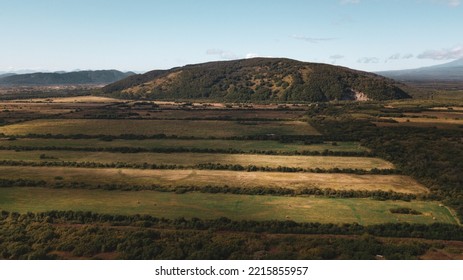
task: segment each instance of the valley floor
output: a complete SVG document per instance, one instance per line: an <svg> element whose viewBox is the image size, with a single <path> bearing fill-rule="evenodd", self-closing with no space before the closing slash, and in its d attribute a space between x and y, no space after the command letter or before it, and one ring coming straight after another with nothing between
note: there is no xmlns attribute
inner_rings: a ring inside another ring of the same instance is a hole
<svg viewBox="0 0 463 280"><path fill-rule="evenodd" d="M337 126L326 127L327 121L340 122L344 120L327 113L306 105L257 105L251 106L149 101L139 102L87 96L82 97L5 101L0 103L4 110L0 115L4 120L0 130L0 206L4 228L1 238L24 221L31 230L24 232L25 245L8 241L0 246L0 258L122 258L133 258L137 255L117 235L123 235L137 244L141 258L245 258L251 256L262 258L371 258L383 254L390 258L459 258L459 253L452 254L447 250L461 250L462 245L426 240L429 228L436 227L435 238L444 239L452 231L451 240L463 240L463 236L456 210L446 204L445 196L420 177L413 178L403 166L366 145L363 138L326 132ZM457 133L461 128L459 110L448 111L436 106L421 114L397 116L394 112L384 116L384 110L397 110L397 104L351 112L342 105L333 105L334 110L340 110L368 128L435 127ZM188 246L175 248L166 231L180 238L201 225L203 231L193 233L201 244L196 255ZM78 232L85 236L88 229L88 236L109 236L104 246L87 252L73 237ZM240 240L234 253L221 256L209 255L213 249L204 249L203 239L214 238L218 247ZM293 235L285 228L312 222L321 236ZM345 239L357 241L359 255L346 254ZM257 226L227 231L228 223L256 222ZM292 256L285 251L305 241L312 245ZM141 252L153 247L141 244L147 240L160 246L158 252ZM399 238L421 237L426 239L417 239L412 248ZM46 241L35 239L30 234L36 230L45 236ZM371 238L361 239L371 225L375 227ZM117 219L124 220L130 230L122 232ZM166 220L166 226L155 225L154 218ZM278 224L274 232L265 226L266 222ZM242 241L249 237L256 242L255 247ZM221 220L227 234L219 236ZM377 248L375 252L366 250L365 244ZM44 246L55 239L59 246ZM54 217L55 210L69 216ZM101 220L112 217L111 226ZM212 221L215 225L205 226L203 221ZM257 235L268 230L273 233L269 235ZM174 254L176 249L183 250L183 254ZM278 242L275 246L267 246L268 242ZM412 229L390 230L395 227Z"/></svg>

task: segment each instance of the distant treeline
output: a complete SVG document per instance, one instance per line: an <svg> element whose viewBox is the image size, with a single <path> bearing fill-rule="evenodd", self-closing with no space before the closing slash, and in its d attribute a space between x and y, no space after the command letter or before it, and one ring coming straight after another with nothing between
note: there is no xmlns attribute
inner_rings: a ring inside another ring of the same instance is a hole
<svg viewBox="0 0 463 280"><path fill-rule="evenodd" d="M397 169L382 169L374 168L370 170L346 168L331 168L327 169L317 168L308 168L288 167L282 166L274 167L250 165L245 166L238 164L231 164L209 163L193 165L162 164L148 163L130 163L122 162L104 163L96 162L50 161L32 161L0 160L0 166L35 166L58 167L92 168L120 168L143 169L165 169L169 170L180 169L222 170L256 172L280 172L293 173L297 172L316 173L342 173L362 175L371 174L389 175L394 174L401 174ZM51 158L43 154L39 157L42 159L49 159Z"/></svg>
<svg viewBox="0 0 463 280"><path fill-rule="evenodd" d="M62 151L75 151L98 152L130 153L200 153L223 154L251 154L274 155L283 155L322 156L371 157L376 156L372 153L367 151L335 151L326 149L322 151L310 151L306 150L298 151L259 150L254 149L248 150L243 150L231 148L226 149L200 148L176 147L154 147L150 148L136 147L76 147L50 146L16 146L13 145L9 146L0 146L0 150L29 151L38 151L36 150L51 151L55 150Z"/></svg>
<svg viewBox="0 0 463 280"><path fill-rule="evenodd" d="M17 89L7 90L8 92L0 95L0 100L11 100L24 99L47 98L74 97L81 96L88 96L93 94L95 90L83 89L77 89L65 88L60 90L46 89L42 90L36 89L37 90L31 89L27 89L19 91Z"/></svg>
<svg viewBox="0 0 463 280"><path fill-rule="evenodd" d="M44 134L30 133L22 135L5 135L4 133L0 133L0 137L4 138L8 138L11 140L18 138L28 138L51 139L98 139L104 141L110 141L119 139L126 140L136 140L159 139L175 139L196 140L194 139L203 140L272 140L284 143L303 142L307 144L313 144L322 143L325 141L330 141L333 140L320 135L282 135L272 134L252 135L221 137L208 136L202 137L171 135L167 135L162 133L149 135L139 134L126 134L114 135L94 134L90 135L86 134L49 134L51 133Z"/></svg>
<svg viewBox="0 0 463 280"><path fill-rule="evenodd" d="M138 191L147 190L163 192L173 192L177 194L182 194L190 192L217 193L244 195L264 195L287 196L319 196L333 198L369 198L377 200L397 200L410 201L415 199L426 200L439 200L441 197L431 194L421 194L419 195L377 190L378 191L354 190L337 190L329 188L307 187L295 189L280 187L263 187L259 186L243 187L231 187L227 185L219 186L208 185L200 186L193 186L189 185L179 186L161 185L157 184L145 185L109 184L93 184L82 182L69 182L63 181L63 177L57 175L54 182L48 182L44 180L16 179L0 179L0 188L17 187L32 187L55 188L90 189L99 189L111 191L117 190L124 191ZM306 183L310 186L310 181Z"/></svg>

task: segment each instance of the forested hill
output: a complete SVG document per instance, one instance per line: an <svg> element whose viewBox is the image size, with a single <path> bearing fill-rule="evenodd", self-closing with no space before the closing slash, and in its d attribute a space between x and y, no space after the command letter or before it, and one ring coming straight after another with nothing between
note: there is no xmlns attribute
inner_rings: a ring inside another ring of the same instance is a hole
<svg viewBox="0 0 463 280"><path fill-rule="evenodd" d="M156 70L140 75L135 75L104 87L102 91L116 97L139 99L196 99L237 102L256 101L287 101L291 102L304 101L361 100L378 100L399 99L411 97L395 81L372 73L358 71L342 67L325 64L309 63L280 58L255 58L240 60L213 62L191 65L165 70Z"/></svg>
<svg viewBox="0 0 463 280"><path fill-rule="evenodd" d="M39 73L23 74L11 75L4 77L0 77L0 85L9 86L37 86L60 85L73 85L96 84L109 84L135 74L132 72L122 72L115 70L98 70L96 71L81 71L62 73Z"/></svg>

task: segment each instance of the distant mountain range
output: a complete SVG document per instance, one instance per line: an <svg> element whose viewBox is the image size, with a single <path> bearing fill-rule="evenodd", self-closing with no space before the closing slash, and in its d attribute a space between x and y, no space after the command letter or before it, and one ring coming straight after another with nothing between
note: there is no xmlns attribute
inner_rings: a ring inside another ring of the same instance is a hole
<svg viewBox="0 0 463 280"><path fill-rule="evenodd" d="M62 85L84 85L109 84L135 74L132 72L122 72L115 70L99 70L95 71L85 71L67 72L43 73L15 74L7 73L0 75L0 86L39 86Z"/></svg>
<svg viewBox="0 0 463 280"><path fill-rule="evenodd" d="M434 81L463 82L463 58L447 63L439 65L414 69L405 70L389 71L385 71L377 72L377 74L394 79L400 81L406 82L408 81L412 82L423 81Z"/></svg>
<svg viewBox="0 0 463 280"><path fill-rule="evenodd" d="M0 79L6 77L10 76L17 75L16 73L10 73L4 72L6 73L1 73L0 75Z"/></svg>
<svg viewBox="0 0 463 280"><path fill-rule="evenodd" d="M223 102L273 101L293 102L302 101L311 102L337 100L380 100L409 98L408 94L393 80L371 73L325 64L303 62L282 58L255 58L238 60L213 62L183 66L167 70L156 70L139 75L134 75L104 87L102 91L113 96L134 99L199 99Z"/></svg>

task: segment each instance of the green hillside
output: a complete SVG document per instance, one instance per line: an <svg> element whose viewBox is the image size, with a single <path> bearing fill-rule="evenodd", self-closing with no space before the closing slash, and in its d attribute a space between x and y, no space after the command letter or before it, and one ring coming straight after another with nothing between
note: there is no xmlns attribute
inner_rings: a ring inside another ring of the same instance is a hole
<svg viewBox="0 0 463 280"><path fill-rule="evenodd" d="M102 88L105 93L118 97L138 99L187 99L235 102L257 101L308 102L338 100L383 100L409 98L408 94L393 80L374 74L326 64L309 63L279 58L255 58L242 60L212 62L201 64L189 65L168 70L156 70L140 75L134 75Z"/></svg>
<svg viewBox="0 0 463 280"><path fill-rule="evenodd" d="M133 72L122 72L115 70L99 70L95 71L81 71L62 73L36 73L12 75L0 77L0 85L13 86L36 86L59 85L68 85L91 84L109 84L127 77L134 74Z"/></svg>

